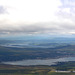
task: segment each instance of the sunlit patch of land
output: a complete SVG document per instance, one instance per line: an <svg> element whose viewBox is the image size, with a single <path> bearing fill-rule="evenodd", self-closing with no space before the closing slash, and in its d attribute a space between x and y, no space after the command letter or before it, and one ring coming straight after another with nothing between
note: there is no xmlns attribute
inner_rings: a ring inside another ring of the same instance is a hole
<svg viewBox="0 0 75 75"><path fill-rule="evenodd" d="M21 66L11 65L7 65L1 64L0 67L0 75L75 75L75 66L74 68L75 62L64 62L66 63L63 62L61 63L56 64L58 65L48 66L43 66L45 65L38 66L40 65L36 66L38 65L34 66ZM59 65L63 64L62 65L62 66ZM65 65L66 65L66 66L65 67Z"/></svg>

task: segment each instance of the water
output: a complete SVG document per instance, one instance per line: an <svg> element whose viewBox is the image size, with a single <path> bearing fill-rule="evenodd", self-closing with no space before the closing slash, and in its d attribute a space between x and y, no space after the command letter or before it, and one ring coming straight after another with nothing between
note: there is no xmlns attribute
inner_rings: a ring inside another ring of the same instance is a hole
<svg viewBox="0 0 75 75"><path fill-rule="evenodd" d="M37 59L31 60L33 59L29 60L16 61L10 62L12 61L8 62L1 62L4 64L17 65L27 66L32 65L52 65L57 63L55 62L62 62L75 61L75 57L64 57L66 58L53 59L46 59L40 60L42 59Z"/></svg>

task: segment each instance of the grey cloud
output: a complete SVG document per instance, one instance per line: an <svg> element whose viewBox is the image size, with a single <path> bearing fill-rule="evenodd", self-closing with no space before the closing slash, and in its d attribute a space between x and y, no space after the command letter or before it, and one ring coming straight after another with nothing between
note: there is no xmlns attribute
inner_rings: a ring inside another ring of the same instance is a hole
<svg viewBox="0 0 75 75"><path fill-rule="evenodd" d="M69 30L75 30L75 25L69 24L64 24L63 26L62 24L62 28Z"/></svg>
<svg viewBox="0 0 75 75"><path fill-rule="evenodd" d="M3 28L1 24L0 28L0 32L3 33L8 33L6 34L11 33L24 33L28 34L41 33L51 32L55 32L55 31L59 30L58 26L53 25L55 24L49 23L37 23L39 24L29 25L23 25L25 24L21 25L20 25L16 27L12 25L8 26L10 25L6 25L6 28L4 25Z"/></svg>
<svg viewBox="0 0 75 75"><path fill-rule="evenodd" d="M0 14L2 14L6 13L6 9L2 6L0 6Z"/></svg>
<svg viewBox="0 0 75 75"><path fill-rule="evenodd" d="M38 33L36 34L47 33L59 33L57 34L62 33L66 33L72 30L71 29L70 27L72 25L67 24L66 23L67 26L65 26L65 24L57 23L37 23L39 24L27 25L29 26L22 24L24 25L20 25L16 27L14 26L13 28L12 25L4 27L0 27L0 33L7 34L17 34L15 33L19 34L21 33L28 34L34 34ZM69 27L67 27L68 25L69 25ZM74 28L74 27L73 26L73 28Z"/></svg>

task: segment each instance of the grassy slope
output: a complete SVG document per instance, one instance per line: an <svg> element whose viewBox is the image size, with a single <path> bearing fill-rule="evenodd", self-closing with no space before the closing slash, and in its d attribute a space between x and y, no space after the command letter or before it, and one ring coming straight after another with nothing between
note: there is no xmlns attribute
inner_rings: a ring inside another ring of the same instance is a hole
<svg viewBox="0 0 75 75"><path fill-rule="evenodd" d="M0 75L75 75L75 73L57 73L51 70L54 70L55 68L48 66L17 66L13 65L15 66L9 65L0 65Z"/></svg>

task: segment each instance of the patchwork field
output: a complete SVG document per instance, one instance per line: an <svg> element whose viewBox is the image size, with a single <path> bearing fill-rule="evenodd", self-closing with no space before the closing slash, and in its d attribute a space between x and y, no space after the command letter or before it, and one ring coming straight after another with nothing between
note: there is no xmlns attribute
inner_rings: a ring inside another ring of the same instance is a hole
<svg viewBox="0 0 75 75"><path fill-rule="evenodd" d="M71 69L66 70L71 72L67 73L69 72L56 72L57 67L53 66L55 67L49 66L18 66L12 65L14 66L10 65L0 65L0 75L75 75L75 72L74 74L72 70L73 70L75 69L72 69L72 66Z"/></svg>

